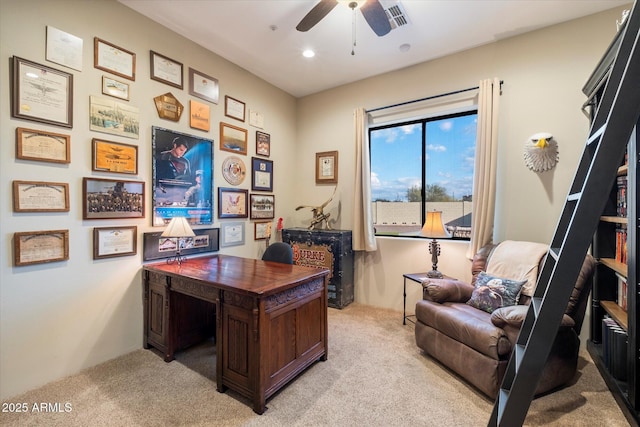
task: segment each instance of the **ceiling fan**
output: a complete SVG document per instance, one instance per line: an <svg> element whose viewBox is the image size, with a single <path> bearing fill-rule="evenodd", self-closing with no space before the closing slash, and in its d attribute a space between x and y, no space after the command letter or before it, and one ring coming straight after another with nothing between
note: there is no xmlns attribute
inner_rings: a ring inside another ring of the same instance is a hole
<svg viewBox="0 0 640 427"><path fill-rule="evenodd" d="M367 0L360 6L360 10L371 29L379 36L383 36L391 31L391 25L383 7L378 0ZM319 22L339 4L340 0L320 0L307 14L296 27L297 31L305 32L309 30ZM354 11L363 1L349 1L348 6Z"/></svg>

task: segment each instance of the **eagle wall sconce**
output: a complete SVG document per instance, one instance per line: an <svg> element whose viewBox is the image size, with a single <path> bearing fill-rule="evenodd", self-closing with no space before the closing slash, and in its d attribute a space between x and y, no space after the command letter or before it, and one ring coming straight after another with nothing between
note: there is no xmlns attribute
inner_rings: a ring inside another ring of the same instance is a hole
<svg viewBox="0 0 640 427"><path fill-rule="evenodd" d="M552 134L546 132L542 132L533 135L525 142L524 153L524 157L525 165L531 170L535 172L544 172L553 169L557 163L558 159L558 144L553 138Z"/></svg>

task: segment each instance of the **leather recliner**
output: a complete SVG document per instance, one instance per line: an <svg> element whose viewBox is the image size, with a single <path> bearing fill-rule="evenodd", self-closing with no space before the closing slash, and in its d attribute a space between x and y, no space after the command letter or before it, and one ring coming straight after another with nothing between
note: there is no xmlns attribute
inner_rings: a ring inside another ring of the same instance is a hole
<svg viewBox="0 0 640 427"><path fill-rule="evenodd" d="M501 384L512 349L526 315L533 289L523 290L516 305L498 308L491 313L476 308L466 303L471 297L478 274L486 270L496 245L488 245L479 250L472 262L472 282L468 283L453 279L428 279L423 285L423 300L417 301L415 335L417 346L430 356L453 371L489 397L495 399ZM595 263L591 256L587 255L585 259L536 390L536 396L567 384L574 378L577 368L578 353L580 345L579 336L583 321ZM537 267L541 268L545 256L541 256Z"/></svg>

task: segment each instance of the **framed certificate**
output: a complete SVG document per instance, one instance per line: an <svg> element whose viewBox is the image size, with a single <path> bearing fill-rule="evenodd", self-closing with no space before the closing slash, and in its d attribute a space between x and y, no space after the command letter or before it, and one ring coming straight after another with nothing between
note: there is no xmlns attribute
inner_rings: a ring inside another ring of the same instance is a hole
<svg viewBox="0 0 640 427"><path fill-rule="evenodd" d="M273 191L273 161L254 157L252 157L252 179L251 188L255 191Z"/></svg>
<svg viewBox="0 0 640 427"><path fill-rule="evenodd" d="M225 115L227 116L243 122L245 121L245 103L229 96L225 96Z"/></svg>
<svg viewBox="0 0 640 427"><path fill-rule="evenodd" d="M135 81L136 54L96 37L94 39L94 67L111 73L127 79Z"/></svg>
<svg viewBox="0 0 640 427"><path fill-rule="evenodd" d="M219 93L219 85L218 80L205 74L190 68L189 69L189 94L218 105Z"/></svg>
<svg viewBox="0 0 640 427"><path fill-rule="evenodd" d="M244 245L245 241L244 232L244 222L229 222L221 225L221 232L220 247L226 247Z"/></svg>
<svg viewBox="0 0 640 427"><path fill-rule="evenodd" d="M58 163L70 163L70 136L46 131L22 128L18 127L16 130L16 157L19 159Z"/></svg>
<svg viewBox="0 0 640 427"><path fill-rule="evenodd" d="M14 56L12 60L12 92L11 113L12 117L71 128L73 123L73 75L65 72L42 65Z"/></svg>
<svg viewBox="0 0 640 427"><path fill-rule="evenodd" d="M13 208L14 212L69 212L69 185L66 183L62 183L35 181L13 181Z"/></svg>
<svg viewBox="0 0 640 427"><path fill-rule="evenodd" d="M138 173L138 146L92 138L92 170L135 175Z"/></svg>
<svg viewBox="0 0 640 427"><path fill-rule="evenodd" d="M336 184L338 181L338 151L330 151L328 152L324 152L316 153L316 164L315 168L316 174L315 180L317 184Z"/></svg>
<svg viewBox="0 0 640 427"><path fill-rule="evenodd" d="M22 232L14 232L14 266L21 266L44 263L69 260L69 230L48 230L46 231Z"/></svg>
<svg viewBox="0 0 640 427"><path fill-rule="evenodd" d="M96 227L93 231L93 259L109 258L132 255L137 253L137 226L127 226L125 227Z"/></svg>
<svg viewBox="0 0 640 427"><path fill-rule="evenodd" d="M151 79L161 82L180 89L183 89L183 64L158 53L150 50L150 67Z"/></svg>

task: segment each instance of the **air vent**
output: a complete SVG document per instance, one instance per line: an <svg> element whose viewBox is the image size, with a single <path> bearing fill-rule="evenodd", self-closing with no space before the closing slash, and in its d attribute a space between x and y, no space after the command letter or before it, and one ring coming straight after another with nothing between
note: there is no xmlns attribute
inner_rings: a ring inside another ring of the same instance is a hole
<svg viewBox="0 0 640 427"><path fill-rule="evenodd" d="M384 9L390 22L392 29L394 29L410 24L406 13L400 2L395 2L395 3Z"/></svg>

